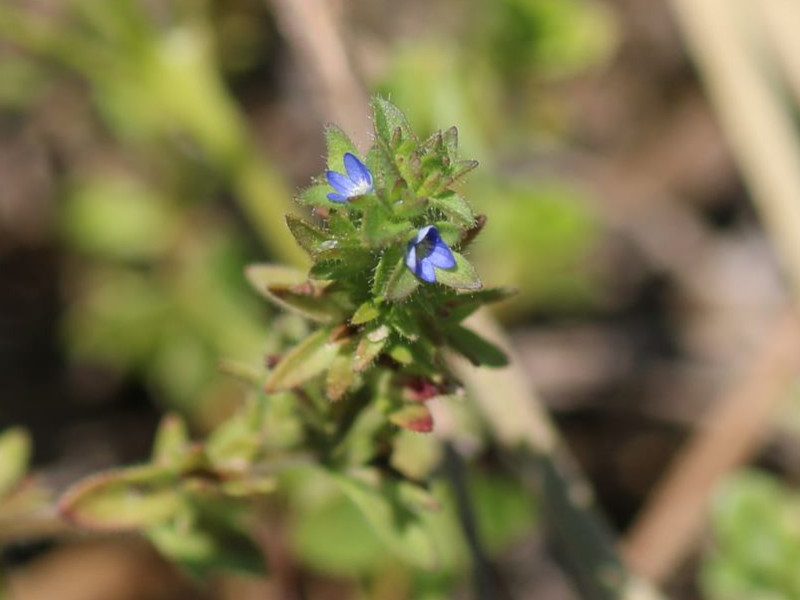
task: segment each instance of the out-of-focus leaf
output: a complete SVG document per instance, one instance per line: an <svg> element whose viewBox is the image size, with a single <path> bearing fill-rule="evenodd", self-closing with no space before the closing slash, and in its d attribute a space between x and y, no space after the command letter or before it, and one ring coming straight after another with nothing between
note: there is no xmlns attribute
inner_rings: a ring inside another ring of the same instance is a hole
<svg viewBox="0 0 800 600"><path fill-rule="evenodd" d="M168 201L150 190L144 189L141 184L125 178L108 179L86 182L75 187L65 203L62 224L69 239L79 248L116 258L129 259L148 259L156 257L165 251L172 244L176 229L176 216Z"/></svg>
<svg viewBox="0 0 800 600"><path fill-rule="evenodd" d="M155 466L143 466L102 473L85 479L74 486L59 501L59 510L62 516L72 522L87 528L97 530L122 530L146 528L167 521L179 512L183 504L182 494L178 486L178 476L173 470Z"/></svg>
<svg viewBox="0 0 800 600"><path fill-rule="evenodd" d="M389 420L396 425L413 432L422 433L428 433L432 431L434 426L432 414L426 405L417 403L413 404L407 404L389 415Z"/></svg>
<svg viewBox="0 0 800 600"><path fill-rule="evenodd" d="M384 484L379 487L374 487L362 481L340 474L331 474L334 479L348 498L359 508L377 535L391 551L410 564L425 569L434 569L437 564L437 555L434 543L423 521L398 500L396 490L392 490L389 484Z"/></svg>
<svg viewBox="0 0 800 600"><path fill-rule="evenodd" d="M262 577L266 571L263 554L246 533L243 508L227 500L223 502L199 501L186 506L177 519L148 529L146 534L159 551L185 568L195 576L204 577L219 571L231 571Z"/></svg>
<svg viewBox="0 0 800 600"><path fill-rule="evenodd" d="M182 463L190 446L190 440L186 424L182 417L176 414L168 414L162 419L154 441L153 462L160 466L178 468Z"/></svg>
<svg viewBox="0 0 800 600"><path fill-rule="evenodd" d="M344 396L356 380L356 373L354 367L355 356L351 348L344 347L331 364L326 380L326 394L331 401L338 401Z"/></svg>
<svg viewBox="0 0 800 600"><path fill-rule="evenodd" d="M337 354L342 341L330 341L331 329L321 329L311 335L295 347L282 358L267 380L265 388L268 393L292 390L326 371L330 366Z"/></svg>
<svg viewBox="0 0 800 600"><path fill-rule="evenodd" d="M387 343L390 333L388 326L383 325L365 333L360 339L355 351L355 357L353 367L357 372L362 372L367 370L375 359L380 355Z"/></svg>
<svg viewBox="0 0 800 600"><path fill-rule="evenodd" d="M508 364L508 359L504 352L493 344L466 328L459 326L448 327L447 333L448 343L456 350L468 358L473 364L494 367L502 367Z"/></svg>
<svg viewBox="0 0 800 600"><path fill-rule="evenodd" d="M246 270L247 278L257 291L280 307L290 310L310 319L320 322L325 323L338 321L343 315L342 310L331 297L326 295L324 284L308 280L307 276L298 270L283 266L262 264L249 266Z"/></svg>
<svg viewBox="0 0 800 600"><path fill-rule="evenodd" d="M384 546L373 532L356 506L344 497L338 497L310 510L301 513L293 524L291 531L292 544L295 551L302 560L316 571L332 575L345 576L365 575L373 572L391 558Z"/></svg>
<svg viewBox="0 0 800 600"><path fill-rule="evenodd" d="M365 302L357 309L350 321L352 325L360 325L373 320L380 315L380 310L371 302Z"/></svg>
<svg viewBox="0 0 800 600"><path fill-rule="evenodd" d="M20 484L27 471L31 454L31 440L29 434L21 428L11 428L0 433L0 499L11 492L14 488Z"/></svg>

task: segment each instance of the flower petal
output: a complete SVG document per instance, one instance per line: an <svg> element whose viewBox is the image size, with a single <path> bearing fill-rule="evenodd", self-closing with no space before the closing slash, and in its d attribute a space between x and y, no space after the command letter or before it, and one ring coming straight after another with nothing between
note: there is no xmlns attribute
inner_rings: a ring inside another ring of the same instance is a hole
<svg viewBox="0 0 800 600"><path fill-rule="evenodd" d="M442 269L449 270L456 267L456 260L450 248L439 237L431 253L427 258L435 267Z"/></svg>
<svg viewBox="0 0 800 600"><path fill-rule="evenodd" d="M419 278L428 283L436 283L436 276L434 266L428 259L424 259L418 262L418 267L415 273Z"/></svg>
<svg viewBox="0 0 800 600"><path fill-rule="evenodd" d="M438 230L435 226L431 225L421 228L415 237L414 244L418 244L422 242L428 235L431 230L433 230L434 234L438 239L438 235L439 237Z"/></svg>
<svg viewBox="0 0 800 600"><path fill-rule="evenodd" d="M326 195L328 199L336 203L346 203L348 202L348 198L337 193L330 193Z"/></svg>
<svg viewBox="0 0 800 600"><path fill-rule="evenodd" d="M405 263L410 270L416 274L417 266L418 264L416 250L416 246L412 244L409 244L406 254Z"/></svg>
<svg viewBox="0 0 800 600"><path fill-rule="evenodd" d="M357 185L346 176L340 173L332 171L326 171L326 177L328 182L336 191L344 196L348 197L357 195L353 193Z"/></svg>

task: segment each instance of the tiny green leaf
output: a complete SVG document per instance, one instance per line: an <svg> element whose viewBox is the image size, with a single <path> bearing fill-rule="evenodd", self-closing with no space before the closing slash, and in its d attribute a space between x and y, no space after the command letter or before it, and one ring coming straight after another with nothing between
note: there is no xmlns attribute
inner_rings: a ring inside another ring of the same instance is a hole
<svg viewBox="0 0 800 600"><path fill-rule="evenodd" d="M461 226L468 227L472 227L475 222L475 215L470 206L464 198L455 192L451 191L447 191L439 196L429 200L431 206L437 209Z"/></svg>
<svg viewBox="0 0 800 600"><path fill-rule="evenodd" d="M336 205L326 196L334 190L326 183L317 183L300 191L295 200L301 204L312 207L325 207L329 208Z"/></svg>
<svg viewBox="0 0 800 600"><path fill-rule="evenodd" d="M400 301L408 297L419 287L420 283L411 271L407 268L403 257L399 264L397 265L388 282L386 290L386 297L389 301L396 302Z"/></svg>
<svg viewBox="0 0 800 600"><path fill-rule="evenodd" d="M374 124L376 136L385 144L391 145L397 129L401 131L401 138L416 140L416 139L405 116L400 109L390 102L379 96L372 97L372 105L374 116Z"/></svg>
<svg viewBox="0 0 800 600"><path fill-rule="evenodd" d="M265 388L268 393L272 393L292 390L321 374L328 369L338 353L342 341L330 341L331 329L325 328L312 334L283 357L267 380Z"/></svg>
<svg viewBox="0 0 800 600"><path fill-rule="evenodd" d="M328 170L345 173L345 170L343 158L346 153L350 153L358 157L359 155L358 151L354 144L346 134L337 126L332 124L327 126L325 131L327 147L327 166Z"/></svg>
<svg viewBox="0 0 800 600"><path fill-rule="evenodd" d="M366 371L377 357L381 354L388 341L390 331L387 326L383 325L366 333L360 340L356 349L355 354L354 369L358 372Z"/></svg>
<svg viewBox="0 0 800 600"><path fill-rule="evenodd" d="M102 473L83 480L70 489L59 502L59 510L63 517L76 524L94 530L124 530L145 528L167 521L179 511L183 503L178 477L173 470L149 465Z"/></svg>
<svg viewBox="0 0 800 600"><path fill-rule="evenodd" d="M290 231L300 246L313 256L315 254L325 249L331 245L331 239L329 234L298 217L289 213L286 217L286 221Z"/></svg>
<svg viewBox="0 0 800 600"><path fill-rule="evenodd" d="M356 311L350 321L354 325L360 325L373 320L380 315L380 311L373 303L368 301L362 304Z"/></svg>
<svg viewBox="0 0 800 600"><path fill-rule="evenodd" d="M446 286L459 290L464 290L475 291L481 289L483 285L474 268L460 253L453 252L456 262L456 268L451 270L437 269L436 274L438 282Z"/></svg>

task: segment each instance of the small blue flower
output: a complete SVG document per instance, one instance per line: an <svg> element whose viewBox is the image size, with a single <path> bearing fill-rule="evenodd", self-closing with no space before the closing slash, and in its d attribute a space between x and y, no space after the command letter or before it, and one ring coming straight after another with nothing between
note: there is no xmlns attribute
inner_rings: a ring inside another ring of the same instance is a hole
<svg viewBox="0 0 800 600"><path fill-rule="evenodd" d="M328 199L337 203L346 203L352 198L372 193L374 189L374 183L372 173L353 153L345 153L344 158L344 164L347 175L330 170L326 172L327 181L336 191L327 195Z"/></svg>
<svg viewBox="0 0 800 600"><path fill-rule="evenodd" d="M416 236L408 245L405 262L407 267L418 277L428 283L437 282L435 268L449 270L456 268L456 260L451 250L442 239L437 228L432 225L421 228Z"/></svg>

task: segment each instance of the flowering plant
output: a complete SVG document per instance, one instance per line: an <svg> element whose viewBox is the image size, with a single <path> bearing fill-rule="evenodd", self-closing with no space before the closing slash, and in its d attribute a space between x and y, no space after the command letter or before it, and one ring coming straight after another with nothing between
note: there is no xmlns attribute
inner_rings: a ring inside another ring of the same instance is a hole
<svg viewBox="0 0 800 600"><path fill-rule="evenodd" d="M247 548L253 509L276 491L295 485L297 472L324 473L357 505L386 546L414 564L432 564L434 551L420 522L419 509L436 505L419 476L396 466L397 436L402 429L430 433L434 425L428 401L460 391L460 385L449 369L442 352L447 347L478 365L504 365L504 353L462 325L464 319L484 304L505 298L507 290L486 289L463 253L487 221L476 214L454 186L478 163L458 158L455 127L419 141L399 109L379 96L373 99L375 142L362 161L352 141L335 125L327 128L327 172L299 194L298 203L311 209L311 219L287 215L288 229L313 262L308 272L280 265L264 264L249 266L246 276L261 295L317 325L304 334L286 333L295 342L282 354L268 358L266 374L229 364L228 368L255 385L253 399L201 443L191 443L184 425L176 416L166 418L157 437L152 464L100 474L78 484L61 499L61 514L88 528L142 528L163 552L196 569L221 565L220 551L231 545L218 540L240 539L236 547Z"/></svg>

